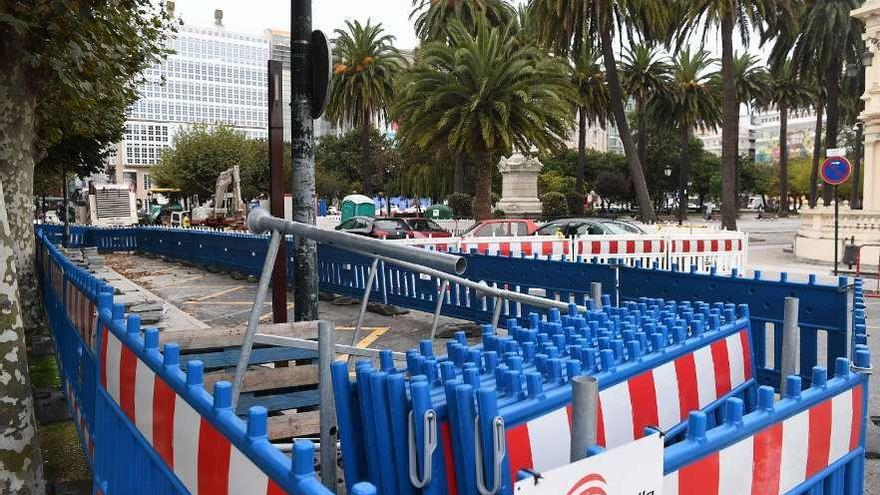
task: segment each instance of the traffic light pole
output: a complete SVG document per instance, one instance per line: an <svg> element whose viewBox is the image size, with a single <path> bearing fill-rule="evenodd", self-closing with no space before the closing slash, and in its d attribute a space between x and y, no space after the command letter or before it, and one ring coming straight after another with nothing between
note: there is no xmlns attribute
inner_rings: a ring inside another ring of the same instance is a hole
<svg viewBox="0 0 880 495"><path fill-rule="evenodd" d="M316 224L315 198L314 139L311 94L312 68L312 15L311 0L291 0L291 137L293 176L292 192L293 196L293 221L312 225ZM294 321L318 320L318 288L316 243L312 240L296 237L294 241Z"/></svg>

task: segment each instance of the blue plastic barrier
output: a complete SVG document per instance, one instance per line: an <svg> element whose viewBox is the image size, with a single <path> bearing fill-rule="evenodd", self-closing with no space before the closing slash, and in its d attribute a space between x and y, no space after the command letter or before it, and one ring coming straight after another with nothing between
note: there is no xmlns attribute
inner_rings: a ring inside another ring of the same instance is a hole
<svg viewBox="0 0 880 495"><path fill-rule="evenodd" d="M314 446L308 441L296 441L292 459L270 444L266 436L266 408L251 407L244 422L231 409L231 385L227 382L216 382L212 395L202 387L202 362L190 360L182 371L177 344L166 344L160 352L157 329L141 329L138 315L125 316L121 305L113 304L112 289L72 264L41 231L37 238L38 264L45 308L54 337L61 378L80 438L92 468L95 492L106 494L208 493L329 494L314 475ZM376 492L369 484L356 484L351 493L368 494ZM97 303L97 315L90 313Z"/></svg>

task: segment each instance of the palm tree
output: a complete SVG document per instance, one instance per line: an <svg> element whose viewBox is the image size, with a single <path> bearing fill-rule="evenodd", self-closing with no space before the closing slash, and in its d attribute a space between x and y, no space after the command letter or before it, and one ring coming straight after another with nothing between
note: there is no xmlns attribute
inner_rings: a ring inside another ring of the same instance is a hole
<svg viewBox="0 0 880 495"><path fill-rule="evenodd" d="M578 157L576 171L576 192L584 194L584 182L586 166L586 135L588 123L604 126L611 118L608 88L599 61L600 54L588 42L581 46L579 52L573 55L571 70L572 83L579 93L578 112Z"/></svg>
<svg viewBox="0 0 880 495"><path fill-rule="evenodd" d="M624 55L620 65L623 89L629 96L635 99L638 119L637 143L639 160L643 167L646 165L647 130L646 105L653 95L664 90L665 86L669 81L670 66L660 56L659 51L649 44L643 43L631 47Z"/></svg>
<svg viewBox="0 0 880 495"><path fill-rule="evenodd" d="M719 25L722 45L721 68L722 102L722 225L724 229L735 230L737 211L736 177L739 107L736 91L736 81L734 71L734 60L733 37L734 29L737 25L744 45L748 45L749 35L753 27L763 36L767 28L782 23L794 22L791 7L791 0L690 0L688 18L684 28L689 29L704 23L704 38L710 26Z"/></svg>
<svg viewBox="0 0 880 495"><path fill-rule="evenodd" d="M650 103L651 111L657 119L671 120L677 127L680 133L681 161L678 178L679 196L679 210L678 215L680 225L686 217L688 201L687 186L690 164L690 144L695 128L715 128L721 119L721 105L715 83L716 73L712 68L716 62L706 50L700 50L693 52L687 47L672 60L672 77L665 91L654 95Z"/></svg>
<svg viewBox="0 0 880 495"><path fill-rule="evenodd" d="M789 112L809 107L814 99L814 95L808 82L796 77L792 64L788 61L784 61L771 70L769 80L769 90L767 94L767 101L763 102L765 106L774 105L780 114L779 135L779 174L780 193L779 216L787 216L788 212L788 153L787 132L788 116Z"/></svg>
<svg viewBox="0 0 880 495"><path fill-rule="evenodd" d="M864 23L848 14L862 4L861 0L814 0L800 3L799 26L784 33L787 43L777 43L771 55L771 63L777 63L790 57L795 71L800 77L814 76L824 89L825 113L825 149L837 147L839 137L841 77L846 63L858 63L863 44L861 37ZM830 188L823 188L826 204L830 199ZM815 194L811 193L811 206L815 205ZM818 167L819 155L815 154L814 160ZM821 112L817 112L817 119L821 119ZM817 121L817 129L822 125ZM816 187L811 184L811 191Z"/></svg>
<svg viewBox="0 0 880 495"><path fill-rule="evenodd" d="M454 19L448 27L450 42L430 42L418 51L416 65L402 77L395 115L400 124L400 134L405 143L429 150L439 142L445 143L451 153L467 153L473 155L479 168L476 174L475 217L483 220L491 215L491 180L495 158L501 154L507 155L516 150L527 152L534 146L540 150L561 148L572 127L573 111L577 104L577 94L571 85L567 66L560 59L551 57L533 44L524 44L515 36L513 23L492 28L485 22L478 22L476 33L472 34L463 23Z"/></svg>
<svg viewBox="0 0 880 495"><path fill-rule="evenodd" d="M349 123L360 128L361 163L363 178L363 194L372 196L372 184L373 168L371 159L369 138L371 126L377 118L387 121L388 109L392 102L394 81L405 65L404 59L392 44L394 37L385 33L381 23L373 24L368 20L364 26L358 21L346 21L347 31L336 29L335 50L336 61L334 65L330 99L326 112L329 120L338 125Z"/></svg>
<svg viewBox="0 0 880 495"><path fill-rule="evenodd" d="M530 6L540 39L556 53L565 54L578 51L581 44L588 40L595 41L601 47L609 91L612 114L626 154L630 174L634 187L642 221L653 222L656 218L648 190L642 165L632 138L625 112L625 100L615 60L613 39L618 26L623 28L620 34L638 29L646 37L652 37L656 27L664 24L671 10L665 2L641 2L636 6L625 0L531 0ZM627 10L634 5L636 10Z"/></svg>
<svg viewBox="0 0 880 495"><path fill-rule="evenodd" d="M410 15L410 19L415 18L414 25L417 36L424 42L428 41L449 40L449 25L453 19L459 20L469 32L475 33L479 22L484 19L492 26L506 25L518 15L515 8L504 0L412 0L413 9Z"/></svg>

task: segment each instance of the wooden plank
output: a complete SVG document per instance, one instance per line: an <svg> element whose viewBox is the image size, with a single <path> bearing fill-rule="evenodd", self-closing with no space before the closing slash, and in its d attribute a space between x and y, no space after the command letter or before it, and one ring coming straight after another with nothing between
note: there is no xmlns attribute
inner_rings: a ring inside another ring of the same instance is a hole
<svg viewBox="0 0 880 495"><path fill-rule="evenodd" d="M270 412L276 412L319 405L319 393L318 389L307 389L301 390L257 396L252 393L242 394L239 399L236 414L242 415L247 413L248 408L259 405L264 407Z"/></svg>
<svg viewBox="0 0 880 495"><path fill-rule="evenodd" d="M270 440L276 440L294 437L311 436L315 436L319 434L319 411L310 411L306 412L286 413L281 415L268 417L268 430L267 435Z"/></svg>
<svg viewBox="0 0 880 495"><path fill-rule="evenodd" d="M250 368L244 377L242 392L254 392L294 386L316 385L318 380L318 367L314 364L301 365L278 368L271 368L263 366L257 366ZM207 390L212 390L215 383L222 380L232 381L235 373L222 371L204 373L204 385Z"/></svg>
<svg viewBox="0 0 880 495"><path fill-rule="evenodd" d="M252 348L248 364L262 364L280 361L286 361L308 359L316 359L318 355L317 351L285 347ZM241 349L231 347L220 351L185 354L181 356L181 368L185 370L189 360L198 360L202 362L205 370L237 366Z"/></svg>
<svg viewBox="0 0 880 495"><path fill-rule="evenodd" d="M160 332L160 344L173 342L178 344L181 350L217 348L241 345L246 327L242 325L234 327L216 327L210 328ZM287 336L298 338L311 339L317 339L317 322L291 322L279 324L262 324L258 326L258 333Z"/></svg>

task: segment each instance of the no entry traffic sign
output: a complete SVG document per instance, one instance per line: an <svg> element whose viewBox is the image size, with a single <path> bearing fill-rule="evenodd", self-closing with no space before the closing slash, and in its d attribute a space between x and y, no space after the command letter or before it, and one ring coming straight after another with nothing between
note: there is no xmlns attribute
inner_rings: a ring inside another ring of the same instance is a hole
<svg viewBox="0 0 880 495"><path fill-rule="evenodd" d="M823 163L820 170L822 178L825 182L831 185L838 185L847 181L851 174L852 168L850 163L845 157L841 157L828 157Z"/></svg>

